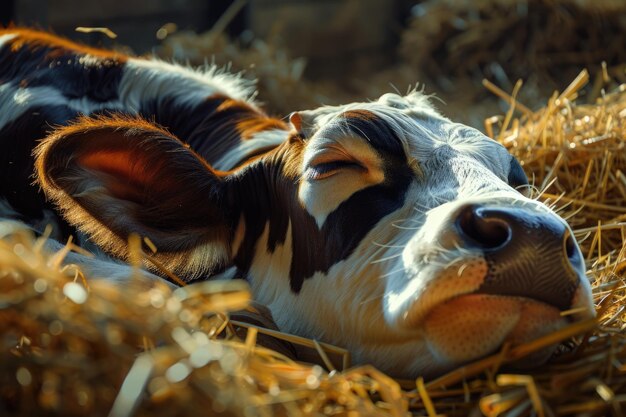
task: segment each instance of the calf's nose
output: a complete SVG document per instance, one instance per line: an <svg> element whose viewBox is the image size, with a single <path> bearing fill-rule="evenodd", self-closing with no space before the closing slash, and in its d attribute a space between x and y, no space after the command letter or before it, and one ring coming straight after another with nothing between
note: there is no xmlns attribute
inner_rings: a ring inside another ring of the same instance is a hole
<svg viewBox="0 0 626 417"><path fill-rule="evenodd" d="M526 297L547 303L563 310L571 308L574 295L580 281L585 275L582 255L567 226L554 214L516 207L495 207L473 204L463 207L460 211L455 224L458 233L464 246L469 249L478 249L482 251L488 265L488 275L477 293Z"/></svg>

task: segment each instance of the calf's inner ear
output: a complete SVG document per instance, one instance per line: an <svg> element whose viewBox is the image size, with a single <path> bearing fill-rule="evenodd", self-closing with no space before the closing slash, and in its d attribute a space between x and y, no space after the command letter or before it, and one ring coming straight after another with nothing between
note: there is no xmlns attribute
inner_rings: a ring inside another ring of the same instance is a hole
<svg viewBox="0 0 626 417"><path fill-rule="evenodd" d="M36 176L45 193L59 208L68 221L89 235L94 242L115 256L127 258L127 241L131 232L149 238L159 250L154 256L171 271L189 279L209 274L222 268L230 262L229 242L233 226L227 201L225 182L220 174L212 170L205 161L169 133L139 118L81 118L76 124L58 129L41 143L37 149Z"/></svg>

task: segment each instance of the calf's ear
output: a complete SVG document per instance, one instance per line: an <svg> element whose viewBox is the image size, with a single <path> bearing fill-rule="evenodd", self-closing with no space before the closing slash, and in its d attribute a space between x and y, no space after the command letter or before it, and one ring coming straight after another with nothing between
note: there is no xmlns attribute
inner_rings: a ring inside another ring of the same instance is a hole
<svg viewBox="0 0 626 417"><path fill-rule="evenodd" d="M89 235L92 240L106 251L123 259L128 258L127 240L130 234L135 233L152 241L158 250L155 256L166 268L188 280L209 275L230 262L230 241L232 226L229 214L226 181L201 158L184 144L164 130L139 118L113 117L84 118L70 126L59 128L41 142L36 151L36 174L43 191L59 208L67 220Z"/></svg>

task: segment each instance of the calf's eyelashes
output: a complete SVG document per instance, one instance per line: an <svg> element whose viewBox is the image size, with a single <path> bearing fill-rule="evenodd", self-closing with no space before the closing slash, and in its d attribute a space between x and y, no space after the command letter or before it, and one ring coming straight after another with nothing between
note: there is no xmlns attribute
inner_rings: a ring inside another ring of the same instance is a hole
<svg viewBox="0 0 626 417"><path fill-rule="evenodd" d="M339 171L349 169L362 172L367 170L357 162L352 160L332 160L330 161L317 163L309 167L305 173L305 177L310 180L322 180L338 173Z"/></svg>

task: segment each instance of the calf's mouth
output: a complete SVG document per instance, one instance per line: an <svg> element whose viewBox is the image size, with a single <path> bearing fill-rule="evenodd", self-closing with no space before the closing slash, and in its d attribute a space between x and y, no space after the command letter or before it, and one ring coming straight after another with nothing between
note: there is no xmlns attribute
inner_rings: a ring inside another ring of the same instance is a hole
<svg viewBox="0 0 626 417"><path fill-rule="evenodd" d="M560 310L545 303L527 298L482 294L469 294L456 297L433 308L424 320L423 327L431 352L441 360L457 362L465 362L495 352L506 343L517 345L531 341L545 335L559 330L567 325L570 320L567 316L562 316ZM516 363L516 367L546 362L554 350L554 346L542 349Z"/></svg>

